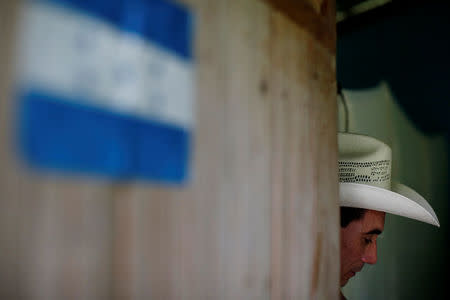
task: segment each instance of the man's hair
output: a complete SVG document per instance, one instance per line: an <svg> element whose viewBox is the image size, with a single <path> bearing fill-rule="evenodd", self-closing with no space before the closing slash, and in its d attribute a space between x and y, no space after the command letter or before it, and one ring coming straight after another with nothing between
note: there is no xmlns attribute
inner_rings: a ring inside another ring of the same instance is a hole
<svg viewBox="0 0 450 300"><path fill-rule="evenodd" d="M367 209L348 207L340 207L340 217L341 227L343 228L353 221L361 219L364 215Z"/></svg>

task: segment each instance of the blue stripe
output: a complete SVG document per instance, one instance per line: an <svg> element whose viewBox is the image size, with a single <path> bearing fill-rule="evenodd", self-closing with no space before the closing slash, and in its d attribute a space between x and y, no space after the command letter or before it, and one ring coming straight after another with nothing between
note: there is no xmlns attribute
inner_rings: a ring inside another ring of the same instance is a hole
<svg viewBox="0 0 450 300"><path fill-rule="evenodd" d="M174 183L181 183L186 179L189 159L190 134L183 129L151 121L146 121L84 106L61 101L60 97L56 98L43 93L34 91L22 95L21 100L19 124L19 151L31 166L39 168L60 170L78 173L98 174L117 179L147 179L155 181Z"/></svg>
<svg viewBox="0 0 450 300"><path fill-rule="evenodd" d="M71 8L104 20L121 30L138 34L144 38L163 47L188 60L192 59L192 52L193 28L192 16L189 10L180 4L165 0L41 0L41 1L66 7Z"/></svg>

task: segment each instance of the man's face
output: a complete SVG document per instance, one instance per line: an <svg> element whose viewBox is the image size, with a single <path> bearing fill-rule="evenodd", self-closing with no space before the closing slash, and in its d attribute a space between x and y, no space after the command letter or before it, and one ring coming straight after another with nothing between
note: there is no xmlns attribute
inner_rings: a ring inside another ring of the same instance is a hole
<svg viewBox="0 0 450 300"><path fill-rule="evenodd" d="M365 263L371 264L375 264L377 259L377 238L379 234L381 234L384 228L385 218L385 213L372 210L367 210L361 219L353 221L344 228L341 227L341 259L340 282L341 287L347 283L349 279L362 269Z"/></svg>

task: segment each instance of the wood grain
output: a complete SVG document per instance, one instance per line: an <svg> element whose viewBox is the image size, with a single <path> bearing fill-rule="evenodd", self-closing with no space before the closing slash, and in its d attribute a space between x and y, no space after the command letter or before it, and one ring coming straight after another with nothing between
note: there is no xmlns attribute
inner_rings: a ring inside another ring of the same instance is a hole
<svg viewBox="0 0 450 300"><path fill-rule="evenodd" d="M293 21L300 27L307 31L324 47L333 53L336 51L336 36L335 1L331 0L263 0L271 5L274 9L279 11Z"/></svg>

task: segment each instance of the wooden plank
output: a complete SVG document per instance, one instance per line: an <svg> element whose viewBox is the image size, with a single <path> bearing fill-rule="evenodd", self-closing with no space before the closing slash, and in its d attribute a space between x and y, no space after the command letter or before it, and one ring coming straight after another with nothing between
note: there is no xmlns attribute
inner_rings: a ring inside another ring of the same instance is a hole
<svg viewBox="0 0 450 300"><path fill-rule="evenodd" d="M225 197L223 184L224 178L226 142L225 135L226 120L225 109L227 90L226 56L227 50L227 2L221 1L210 1L192 0L191 2L197 21L196 51L198 64L197 71L197 99L196 112L197 117L193 164L193 178L187 195L178 194L176 200L182 204L181 217L177 223L181 238L181 246L179 254L182 268L180 274L181 287L178 296L195 299L207 299L211 298L224 299L225 282L223 277L224 263L222 253L226 222L223 207L228 202Z"/></svg>
<svg viewBox="0 0 450 300"><path fill-rule="evenodd" d="M14 52L13 39L15 28L15 21L18 9L16 1L2 1L0 4L0 34L2 38L0 42L0 64L2 68L0 72L0 192L0 276L0 299L13 299L19 295L20 291L19 282L18 278L20 274L18 263L20 256L19 251L21 250L19 244L20 224L19 220L21 209L21 204L14 196L18 186L16 170L11 167L12 156L11 153L11 118L13 110L10 96L12 92L12 79L13 65L11 59Z"/></svg>
<svg viewBox="0 0 450 300"><path fill-rule="evenodd" d="M249 268L248 285L254 284L256 288L249 299L271 299L271 263L270 259L271 255L271 167L270 160L272 141L270 122L270 100L268 90L271 70L270 59L271 54L269 45L270 41L270 7L262 3L256 2L254 6L250 8L249 14L253 19L250 30L252 34L250 52L253 53L249 73L249 83L250 87L249 98L249 113L248 117L249 127L249 176L248 180L249 196L249 213L248 217L249 235Z"/></svg>
<svg viewBox="0 0 450 300"><path fill-rule="evenodd" d="M276 82L283 82L278 87L278 101L274 103L274 124L276 141L273 149L278 149L279 158L274 154L272 171L274 176L272 199L272 274L273 278L272 299L280 299L297 297L303 299L320 299L323 291L330 299L337 297L337 289L333 288L338 277L337 269L330 266L324 267L321 261L323 257L323 229L327 229L327 234L334 232L332 242L335 251L339 244L336 239L338 226L319 224L316 217L321 210L335 213L326 217L337 222L337 199L336 186L327 187L319 178L318 174L327 173L335 158L318 154L336 147L331 144L323 151L321 138L325 133L328 139L335 141L332 128L334 104L331 90L334 86L334 65L331 58L323 47L314 43L314 37L309 36L307 30L291 26L282 16L274 15L274 44L286 47L279 49L274 47L274 64L283 75L278 75ZM319 133L315 122L325 122L327 126L326 132ZM328 66L318 61L328 61ZM325 268L329 274L321 273ZM324 96L323 89L328 93Z"/></svg>
<svg viewBox="0 0 450 300"><path fill-rule="evenodd" d="M270 227L268 190L260 183L266 180L266 174L254 172L255 168L266 168L267 162L261 162L261 166L253 160L258 159L256 151L267 151L267 143L259 146L257 139L261 128L251 126L266 121L259 119L257 113L263 106L259 99L258 88L259 67L263 65L262 61L257 61L256 54L261 52L261 48L256 45L257 37L255 33L258 27L262 30L268 30L268 10L265 14L264 7L257 7L253 1L231 1L228 8L227 67L228 78L226 112L226 137L227 143L225 161L225 185L224 189L227 207L224 207L228 221L225 238L224 251L225 283L226 299L268 299L267 282L270 274L269 261L270 238L268 234ZM249 106L257 101L258 109ZM263 51L262 56L267 57ZM265 261L260 258L265 256Z"/></svg>
<svg viewBox="0 0 450 300"><path fill-rule="evenodd" d="M271 15L270 39L271 37L271 66L273 70L271 73L269 91L270 96L272 145L271 160L271 234L271 299L284 299L283 291L284 282L285 278L284 273L285 229L284 223L284 207L285 191L284 184L287 178L285 170L286 158L285 154L286 150L286 125L283 121L287 110L286 103L283 99L282 95L286 85L287 76L286 71L287 66L284 62L284 54L281 47L277 46L283 43L283 32L286 21L279 13L273 12Z"/></svg>

